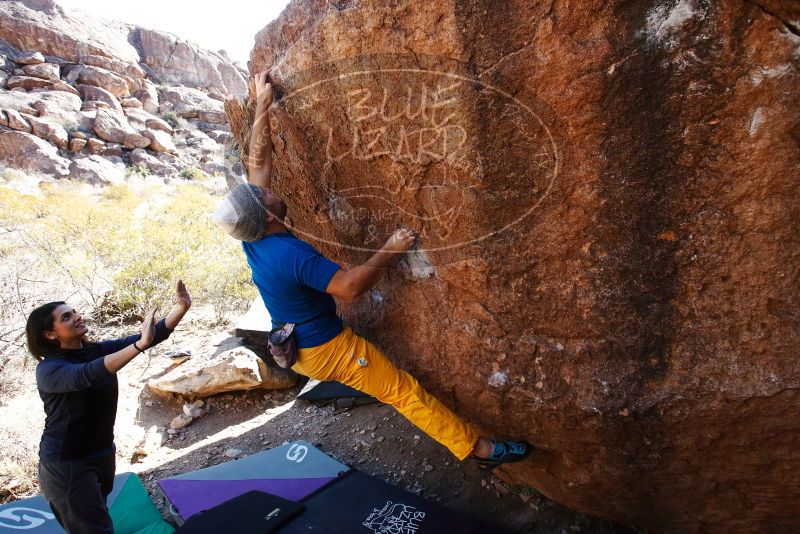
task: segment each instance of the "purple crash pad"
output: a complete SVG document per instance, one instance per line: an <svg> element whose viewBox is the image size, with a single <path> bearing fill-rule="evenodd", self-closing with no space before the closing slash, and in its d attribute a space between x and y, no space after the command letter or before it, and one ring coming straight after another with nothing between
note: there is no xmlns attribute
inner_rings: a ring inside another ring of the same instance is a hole
<svg viewBox="0 0 800 534"><path fill-rule="evenodd" d="M322 478L270 479L222 480L210 480L167 479L160 482L163 491L167 494L172 505L184 519L211 508L251 490L261 491L293 501L299 501L334 480L335 476Z"/></svg>
<svg viewBox="0 0 800 534"><path fill-rule="evenodd" d="M175 519L179 524L194 515L252 490L256 490L278 496L288 500L299 501L334 481L350 468L320 451L307 441L299 440L272 449L220 464L160 480L158 485L172 512Z"/></svg>

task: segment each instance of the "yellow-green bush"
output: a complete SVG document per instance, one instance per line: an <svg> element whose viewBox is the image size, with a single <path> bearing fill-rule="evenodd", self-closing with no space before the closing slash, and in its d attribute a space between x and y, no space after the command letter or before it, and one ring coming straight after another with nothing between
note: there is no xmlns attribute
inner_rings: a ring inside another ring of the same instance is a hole
<svg viewBox="0 0 800 534"><path fill-rule="evenodd" d="M90 294L99 312L126 318L141 317L148 308L155 306L165 311L170 307L176 279L183 278L197 304L213 304L217 318L221 320L231 313L245 308L255 295L248 268L239 244L217 228L209 218L216 201L207 191L191 183L174 188L151 185L140 191L132 191L126 185L108 187L88 193L77 185L57 184L34 197L0 187L0 225L20 231L26 242L51 265L67 274Z"/></svg>
<svg viewBox="0 0 800 534"><path fill-rule="evenodd" d="M179 176L185 179L190 180L205 180L210 177L208 174L201 170L194 167L187 167L180 171Z"/></svg>
<svg viewBox="0 0 800 534"><path fill-rule="evenodd" d="M145 177L151 174L150 168L143 164L137 165L131 165L126 168L126 176L130 177L136 175Z"/></svg>
<svg viewBox="0 0 800 534"><path fill-rule="evenodd" d="M166 112L161 115L162 119L166 122L173 128L178 128L183 126L182 121L178 116L178 115L173 112Z"/></svg>

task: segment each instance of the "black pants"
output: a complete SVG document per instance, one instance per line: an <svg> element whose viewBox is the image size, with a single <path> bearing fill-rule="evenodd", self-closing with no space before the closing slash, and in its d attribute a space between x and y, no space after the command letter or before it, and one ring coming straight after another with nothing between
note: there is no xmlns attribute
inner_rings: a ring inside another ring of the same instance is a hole
<svg viewBox="0 0 800 534"><path fill-rule="evenodd" d="M113 487L115 471L115 455L111 454L97 459L68 461L55 463L39 462L39 482L40 488L58 521L68 534L113 534L112 522L107 509L106 500Z"/></svg>

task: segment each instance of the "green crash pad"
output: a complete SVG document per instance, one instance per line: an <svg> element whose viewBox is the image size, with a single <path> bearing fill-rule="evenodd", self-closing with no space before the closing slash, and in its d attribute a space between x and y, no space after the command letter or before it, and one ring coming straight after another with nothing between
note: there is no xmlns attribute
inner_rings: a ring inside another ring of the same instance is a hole
<svg viewBox="0 0 800 534"><path fill-rule="evenodd" d="M113 522L115 534L170 534L174 531L174 527L165 521L154 504L139 478L134 474L128 472L128 477L122 486L116 499L112 503L111 498L113 494L109 496L109 512ZM115 477L115 490L117 485L117 481Z"/></svg>
<svg viewBox="0 0 800 534"><path fill-rule="evenodd" d="M133 472L116 475L113 488L108 498L109 512L113 522L115 534L172 534L175 528L163 519L138 477ZM31 498L13 501L0 506L0 534L18 533L22 530L32 534L63 534L64 530L60 527L43 496L37 496Z"/></svg>

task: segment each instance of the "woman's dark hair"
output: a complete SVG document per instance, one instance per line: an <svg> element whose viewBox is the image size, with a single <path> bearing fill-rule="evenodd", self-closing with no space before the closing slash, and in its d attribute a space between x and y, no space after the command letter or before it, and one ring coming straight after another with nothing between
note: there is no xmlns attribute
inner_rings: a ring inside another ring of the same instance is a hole
<svg viewBox="0 0 800 534"><path fill-rule="evenodd" d="M50 340L45 337L44 332L53 330L54 321L53 312L58 306L66 304L62 301L46 303L45 304L33 310L28 317L26 325L26 330L28 349L36 360L40 361L46 357L58 353L60 348L60 343L56 340Z"/></svg>

